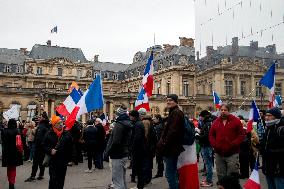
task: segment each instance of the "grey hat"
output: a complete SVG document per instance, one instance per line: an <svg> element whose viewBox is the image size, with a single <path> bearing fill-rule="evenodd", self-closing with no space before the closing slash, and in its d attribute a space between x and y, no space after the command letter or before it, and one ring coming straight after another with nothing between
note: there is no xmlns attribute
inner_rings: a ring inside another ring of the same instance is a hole
<svg viewBox="0 0 284 189"><path fill-rule="evenodd" d="M116 115L119 116L127 113L127 108L124 106L119 107L116 111Z"/></svg>
<svg viewBox="0 0 284 189"><path fill-rule="evenodd" d="M138 111L138 112L140 116L144 116L148 113L147 112L145 108L140 108Z"/></svg>

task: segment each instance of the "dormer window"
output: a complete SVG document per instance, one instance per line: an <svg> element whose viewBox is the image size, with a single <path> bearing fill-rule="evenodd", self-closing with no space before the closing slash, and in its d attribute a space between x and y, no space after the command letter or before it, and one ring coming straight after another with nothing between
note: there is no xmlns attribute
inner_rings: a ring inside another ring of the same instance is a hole
<svg viewBox="0 0 284 189"><path fill-rule="evenodd" d="M42 67L37 67L37 75L42 75L43 71L42 73Z"/></svg>
<svg viewBox="0 0 284 189"><path fill-rule="evenodd" d="M22 72L22 67L21 66L17 66L16 72L18 73L22 73L23 71Z"/></svg>
<svg viewBox="0 0 284 189"><path fill-rule="evenodd" d="M5 72L8 73L12 72L11 66L10 65L6 65L5 68Z"/></svg>
<svg viewBox="0 0 284 189"><path fill-rule="evenodd" d="M58 76L62 76L63 74L63 69L62 68L58 68Z"/></svg>

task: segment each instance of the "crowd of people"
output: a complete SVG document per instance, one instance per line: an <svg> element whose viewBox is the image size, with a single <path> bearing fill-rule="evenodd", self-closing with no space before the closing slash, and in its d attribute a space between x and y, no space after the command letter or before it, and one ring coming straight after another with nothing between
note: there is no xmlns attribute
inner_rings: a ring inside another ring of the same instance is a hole
<svg viewBox="0 0 284 189"><path fill-rule="evenodd" d="M150 184L152 179L165 176L170 189L180 189L179 183L178 162L179 155L185 150L183 140L185 133L184 121L187 117L178 106L178 95L172 94L167 96L167 107L169 111L168 115L164 117L160 115L149 115L144 107L138 110L129 110L123 105L117 109L115 119L109 123L104 121L98 116L89 120L84 124L77 121L71 129L66 129L62 117L53 115L50 119L45 111L38 117L29 122L21 122L11 119L1 125L2 166L7 168L7 175L10 189L15 189L16 167L22 165L24 161L32 162L31 174L24 182L35 182L44 179L45 167L49 167L49 189L63 189L67 166L75 166L87 159L85 173L92 173L94 169L104 169L104 161L109 162L111 169L111 179L109 188L120 189L127 189L126 178L126 164L130 161L131 175L131 181L137 183L136 188L141 189ZM200 187L213 187L213 167L216 166L218 188L229 189L241 188L239 179L247 179L255 167L260 168L266 177L267 184L269 189L284 189L284 119L279 108L274 108L259 111L261 118L258 122L253 124L253 128L248 130L247 121L241 116L236 117L230 114L230 107L224 103L220 108L220 113L218 117L205 110L201 111L197 120L190 120L195 128L196 155L204 161L201 169L202 175L200 182ZM17 136L21 136L23 150L19 150ZM153 163L155 159L158 171L153 175Z"/></svg>

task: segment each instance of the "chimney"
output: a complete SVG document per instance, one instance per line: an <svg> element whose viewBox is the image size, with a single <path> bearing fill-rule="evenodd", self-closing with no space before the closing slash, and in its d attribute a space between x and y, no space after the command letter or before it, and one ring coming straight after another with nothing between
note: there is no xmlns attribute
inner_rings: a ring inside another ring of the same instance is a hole
<svg viewBox="0 0 284 189"><path fill-rule="evenodd" d="M213 46L207 46L206 49L206 55L209 56L213 55L214 54L214 50Z"/></svg>
<svg viewBox="0 0 284 189"><path fill-rule="evenodd" d="M180 42L180 46L193 47L194 47L194 40L192 38L180 37L179 36Z"/></svg>
<svg viewBox="0 0 284 189"><path fill-rule="evenodd" d="M256 50L258 50L258 41L250 41L250 48Z"/></svg>
<svg viewBox="0 0 284 189"><path fill-rule="evenodd" d="M196 53L197 60L199 60L199 59L200 54L198 50Z"/></svg>
<svg viewBox="0 0 284 189"><path fill-rule="evenodd" d="M238 42L238 37L233 37L232 40L232 55L237 55L239 49Z"/></svg>
<svg viewBox="0 0 284 189"><path fill-rule="evenodd" d="M47 46L51 46L51 40L49 40L46 42Z"/></svg>
<svg viewBox="0 0 284 189"><path fill-rule="evenodd" d="M99 62L98 58L99 56L100 55L95 55L94 58L94 62Z"/></svg>
<svg viewBox="0 0 284 189"><path fill-rule="evenodd" d="M21 54L22 54L26 55L27 53L27 48L20 48L20 50Z"/></svg>
<svg viewBox="0 0 284 189"><path fill-rule="evenodd" d="M271 54L276 54L276 45L274 44L272 45L270 45L266 46L266 50Z"/></svg>

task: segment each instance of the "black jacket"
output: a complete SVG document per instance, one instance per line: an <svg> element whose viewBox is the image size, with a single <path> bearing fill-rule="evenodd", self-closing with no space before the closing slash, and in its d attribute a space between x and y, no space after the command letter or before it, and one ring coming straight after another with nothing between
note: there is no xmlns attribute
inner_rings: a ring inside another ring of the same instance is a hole
<svg viewBox="0 0 284 189"><path fill-rule="evenodd" d="M6 128L1 131L2 145L2 165L3 167L18 166L23 164L22 155L17 149L16 146L16 135L20 133L19 132L17 128Z"/></svg>
<svg viewBox="0 0 284 189"><path fill-rule="evenodd" d="M96 148L97 142L98 129L94 126L87 126L87 129L86 127L83 133L83 139L87 147L91 147Z"/></svg>
<svg viewBox="0 0 284 189"><path fill-rule="evenodd" d="M51 127L49 123L49 120L41 120L38 125L35 133L34 143L35 145L35 151L44 151L43 145L43 141L45 136L50 129Z"/></svg>
<svg viewBox="0 0 284 189"><path fill-rule="evenodd" d="M54 129L50 129L46 135L44 139L44 147L45 153L51 156L51 160L50 158L51 163L66 165L67 165L70 160L71 162L72 156L72 149L73 141L72 137L70 133L64 130L59 140L56 134L53 130ZM58 150L57 151L55 155L52 155L51 154L51 150L54 149Z"/></svg>
<svg viewBox="0 0 284 189"><path fill-rule="evenodd" d="M158 142L161 137L163 130L163 123L159 122L161 123L154 124L154 127L156 134Z"/></svg>
<svg viewBox="0 0 284 189"><path fill-rule="evenodd" d="M284 177L284 120L282 119L279 123L271 126L267 126L267 128L265 133L264 142L262 143L263 165L263 169L262 167L263 173L267 176L277 177L276 176Z"/></svg>
<svg viewBox="0 0 284 189"><path fill-rule="evenodd" d="M144 158L145 156L146 151L145 140L145 133L144 126L141 120L140 119L133 123L133 130L132 137L133 135L132 148L132 154L134 158Z"/></svg>
<svg viewBox="0 0 284 189"><path fill-rule="evenodd" d="M209 117L205 117L205 119L203 121L202 125L200 125L200 126L199 143L201 147L211 147L211 145L209 139L209 133L213 120L211 116Z"/></svg>
<svg viewBox="0 0 284 189"><path fill-rule="evenodd" d="M97 149L99 152L103 152L105 148L105 141L106 133L102 124L98 124L95 126L97 129Z"/></svg>
<svg viewBox="0 0 284 189"><path fill-rule="evenodd" d="M120 159L128 156L129 155L129 151L131 135L132 125L127 114L123 114L117 118L114 124L114 127L111 133L111 135L108 142L105 153L105 157L109 155L111 159Z"/></svg>
<svg viewBox="0 0 284 189"><path fill-rule="evenodd" d="M161 137L157 146L157 153L158 155L162 155L168 157L175 157L179 156L180 153L184 151L183 144L182 146L183 141L184 131L184 115L182 111L180 110L178 106L177 106L170 109L168 118L166 123Z"/></svg>

